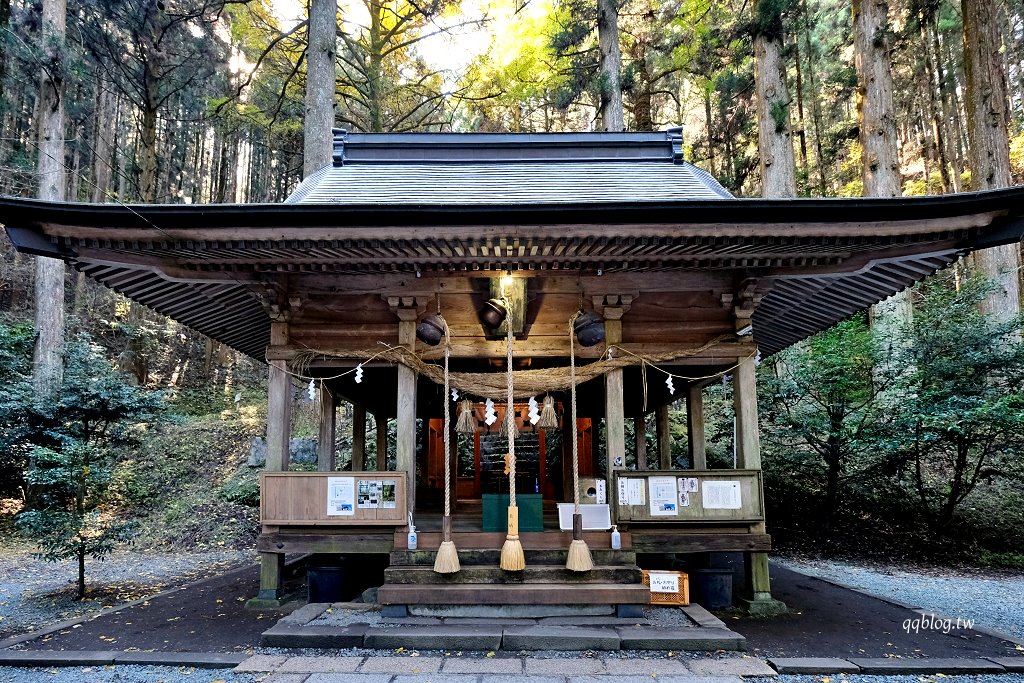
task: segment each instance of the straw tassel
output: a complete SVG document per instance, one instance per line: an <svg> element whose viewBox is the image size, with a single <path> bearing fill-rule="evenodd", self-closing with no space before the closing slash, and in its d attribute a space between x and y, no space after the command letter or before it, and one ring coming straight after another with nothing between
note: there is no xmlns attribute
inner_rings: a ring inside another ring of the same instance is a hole
<svg viewBox="0 0 1024 683"><path fill-rule="evenodd" d="M514 418L514 406L512 360L512 324L507 324L507 397L505 426L507 433L509 452L509 492L508 529L506 539L501 549L500 562L500 568L507 571L522 571L525 567L525 556L518 532L518 508L516 504L516 474L515 441L516 430Z"/></svg>
<svg viewBox="0 0 1024 683"><path fill-rule="evenodd" d="M570 545L567 557L566 568L571 571L578 572L585 572L593 570L593 562L588 546L583 539L582 520L579 489L579 463L576 390L575 360L574 353L574 321L581 314L577 313L570 321L569 325L570 347L570 388L571 392L570 401L572 437L574 506L573 523L573 539Z"/></svg>
<svg viewBox="0 0 1024 683"><path fill-rule="evenodd" d="M543 406L540 417L537 424L538 427L545 430L558 429L558 419L554 404L554 398L549 394L544 397Z"/></svg>
<svg viewBox="0 0 1024 683"><path fill-rule="evenodd" d="M450 352L448 324L444 321L445 339L444 370L445 395L444 410L444 431L443 435L444 453L444 474L445 478L444 497L443 537L435 559L434 572L444 574L448 574L460 571L460 564L456 547L451 538L452 534L451 499L451 470L450 417L451 412L447 399L450 393L449 378L449 362Z"/></svg>
<svg viewBox="0 0 1024 683"><path fill-rule="evenodd" d="M476 430L476 421L473 409L472 402L467 398L462 401L456 427L457 432L465 434L473 434Z"/></svg>

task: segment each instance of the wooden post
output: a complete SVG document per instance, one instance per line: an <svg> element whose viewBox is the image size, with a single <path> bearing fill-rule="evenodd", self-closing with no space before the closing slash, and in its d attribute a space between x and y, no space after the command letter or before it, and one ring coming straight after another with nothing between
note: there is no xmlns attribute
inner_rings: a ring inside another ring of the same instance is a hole
<svg viewBox="0 0 1024 683"><path fill-rule="evenodd" d="M635 445L636 457L636 466L638 471L647 470L646 435L646 416L642 414L634 418Z"/></svg>
<svg viewBox="0 0 1024 683"><path fill-rule="evenodd" d="M352 467L352 471L363 471L365 467L366 420L366 410L364 406L357 404L353 404Z"/></svg>
<svg viewBox="0 0 1024 683"><path fill-rule="evenodd" d="M336 439L336 399L327 387L322 384L319 392L320 404L320 424L318 444L318 471L325 472L335 471L336 467L335 443Z"/></svg>
<svg viewBox="0 0 1024 683"><path fill-rule="evenodd" d="M664 470L672 469L673 463L671 452L670 421L669 416L669 405L662 405L657 408L655 412L658 453L659 459L659 469Z"/></svg>
<svg viewBox="0 0 1024 683"><path fill-rule="evenodd" d="M267 434L268 452L266 466L266 471L287 471L289 466L289 445L292 399L292 385L287 369L286 361L270 361L269 366ZM271 346L288 344L288 324L284 322L273 322L271 326Z"/></svg>
<svg viewBox="0 0 1024 683"><path fill-rule="evenodd" d="M416 423L416 374L412 369L402 364L397 365L397 408L396 431L396 470L407 472L407 509L415 514L416 474ZM398 342L411 350L415 350L415 333L417 313L415 308L400 307L395 309L400 321L398 325Z"/></svg>
<svg viewBox="0 0 1024 683"><path fill-rule="evenodd" d="M702 387L698 384L691 384L688 388L686 407L687 407L687 427L689 450L691 458L691 468L698 470L707 470L706 455L706 442L704 424L704 416Z"/></svg>
<svg viewBox="0 0 1024 683"><path fill-rule="evenodd" d="M255 609L266 608L280 606L283 592L283 574L285 557L284 553L261 552L260 588L257 596L247 601L246 606Z"/></svg>
<svg viewBox="0 0 1024 683"><path fill-rule="evenodd" d="M736 418L736 466L740 469L760 469L761 465L755 368L753 358L746 358L736 369L733 374L734 406Z"/></svg>
<svg viewBox="0 0 1024 683"><path fill-rule="evenodd" d="M387 434L388 424L387 417L382 414L378 413L374 415L376 435L377 471L387 471Z"/></svg>
<svg viewBox="0 0 1024 683"><path fill-rule="evenodd" d="M614 484L614 470L625 469L625 423L623 397L623 373L621 367L605 373L605 399L606 455L607 489L610 497ZM622 338L622 327L621 320L624 310L620 307L604 307L606 345L619 344Z"/></svg>

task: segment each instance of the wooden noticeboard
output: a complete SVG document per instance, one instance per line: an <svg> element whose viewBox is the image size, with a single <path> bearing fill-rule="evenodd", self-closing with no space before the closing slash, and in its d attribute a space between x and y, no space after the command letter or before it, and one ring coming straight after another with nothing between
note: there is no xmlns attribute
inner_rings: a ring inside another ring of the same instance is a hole
<svg viewBox="0 0 1024 683"><path fill-rule="evenodd" d="M407 524L405 472L263 472L261 476L261 521L262 525L293 526L312 526L316 525L349 526L378 525L401 526ZM340 479L346 489L350 479L353 497L351 510L341 514L328 514L330 479ZM363 490L371 492L361 500L359 482L367 482ZM382 482L379 486L373 482Z"/></svg>
<svg viewBox="0 0 1024 683"><path fill-rule="evenodd" d="M616 519L620 522L670 523L675 522L755 522L764 520L762 477L761 470L665 470L661 471L617 471L614 489L608 492L609 500L615 501ZM670 479L675 493L674 509L670 509L667 494L659 498L654 503L664 502L664 505L652 505L652 495L659 487L664 495ZM688 482L694 490L689 490L684 498L681 494ZM636 504L638 493L643 490L643 504Z"/></svg>

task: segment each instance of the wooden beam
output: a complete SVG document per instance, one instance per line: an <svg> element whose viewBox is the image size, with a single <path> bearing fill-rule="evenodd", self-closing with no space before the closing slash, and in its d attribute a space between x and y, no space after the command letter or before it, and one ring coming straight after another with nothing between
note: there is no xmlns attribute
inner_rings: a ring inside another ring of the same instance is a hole
<svg viewBox="0 0 1024 683"><path fill-rule="evenodd" d="M605 389L605 418L607 491L613 491L615 470L625 469L625 424L623 394L623 373L621 367L609 371L604 375ZM603 314L605 319L605 337L606 345L618 344L621 340L622 328L621 318L625 310L620 307L605 307Z"/></svg>
<svg viewBox="0 0 1024 683"><path fill-rule="evenodd" d="M277 360L269 362L267 434L268 451L266 465L267 471L287 471L289 467L289 445L292 399L292 385L285 360ZM288 324L284 322L271 323L271 346L288 344Z"/></svg>
<svg viewBox="0 0 1024 683"><path fill-rule="evenodd" d="M322 383L319 391L320 407L320 419L318 445L318 471L329 472L336 470L336 455L335 451L336 435L336 399L329 389Z"/></svg>
<svg viewBox="0 0 1024 683"><path fill-rule="evenodd" d="M760 469L761 465L755 366L753 359L748 357L733 371L734 408L736 417L736 467L740 469Z"/></svg>
<svg viewBox="0 0 1024 683"><path fill-rule="evenodd" d="M408 477L407 500L407 509L415 514L416 472L416 373L408 367L399 363L397 372L396 470L406 472ZM414 308L397 308L395 313L399 316L398 331L399 343L414 351L416 342L415 331L418 311Z"/></svg>
<svg viewBox="0 0 1024 683"><path fill-rule="evenodd" d="M695 383L688 387L686 406L687 410L687 424L688 442L692 469L707 470L706 457L706 445L702 385Z"/></svg>
<svg viewBox="0 0 1024 683"><path fill-rule="evenodd" d="M670 420L669 415L669 405L662 405L655 410L658 453L659 468L663 470L668 470L673 468L673 460L671 452Z"/></svg>
<svg viewBox="0 0 1024 683"><path fill-rule="evenodd" d="M363 471L365 467L366 422L366 408L358 404L353 404L353 409L352 460L352 471Z"/></svg>

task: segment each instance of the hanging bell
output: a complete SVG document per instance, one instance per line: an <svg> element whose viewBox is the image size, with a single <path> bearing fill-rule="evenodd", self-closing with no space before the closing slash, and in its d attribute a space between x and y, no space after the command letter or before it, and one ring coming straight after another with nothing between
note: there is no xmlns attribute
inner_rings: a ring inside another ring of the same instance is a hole
<svg viewBox="0 0 1024 683"><path fill-rule="evenodd" d="M603 318L595 312L588 312L579 316L575 321L573 327L577 338L581 346L586 347L592 347L602 342L605 338L605 331Z"/></svg>
<svg viewBox="0 0 1024 683"><path fill-rule="evenodd" d="M554 398L550 395L546 395L543 402L543 407L537 425L540 428L545 430L558 429L558 419L554 404Z"/></svg>
<svg viewBox="0 0 1024 683"><path fill-rule="evenodd" d="M507 310L502 301L497 298L492 298L487 301L479 311L480 318L484 324L491 328L498 328L504 321L507 315Z"/></svg>
<svg viewBox="0 0 1024 683"><path fill-rule="evenodd" d="M456 425L456 432L466 434L473 434L476 430L476 421L473 409L472 402L467 398L461 402L460 410Z"/></svg>
<svg viewBox="0 0 1024 683"><path fill-rule="evenodd" d="M418 324L416 330L416 337L422 342L431 346L437 346L444 339L446 325L444 319L438 314L432 313L425 316Z"/></svg>

